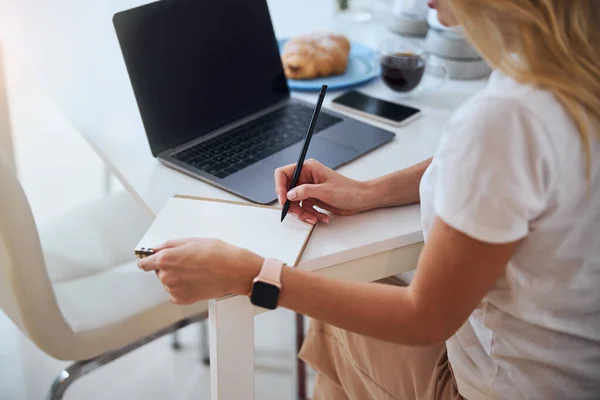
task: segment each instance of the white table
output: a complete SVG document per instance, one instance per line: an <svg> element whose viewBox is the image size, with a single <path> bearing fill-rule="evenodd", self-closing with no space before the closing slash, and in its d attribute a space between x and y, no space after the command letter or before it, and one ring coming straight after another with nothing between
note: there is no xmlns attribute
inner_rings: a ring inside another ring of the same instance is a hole
<svg viewBox="0 0 600 400"><path fill-rule="evenodd" d="M74 0L20 0L14 2L0 23L0 35L4 36L38 77L40 82L131 194L151 212L158 213L167 200L177 194L240 200L233 195L165 167L151 156L132 91L111 24L111 18L114 12L148 2L143 0L106 0L101 2ZM319 226L310 241L299 268L346 280L371 281L410 270L415 267L422 244L422 234L418 205L380 210L352 217L332 218L330 226ZM343 167L339 171L356 179L368 179L404 168L432 156L445 123L455 108L466 99L483 87L483 81L449 83L439 92L401 100L422 110L423 117L403 128L392 129L397 135L393 142ZM249 399L254 392L254 376L253 316L262 311L251 306L247 298L234 296L212 301L210 308L211 389L213 399ZM308 31L334 30L374 48L389 34L380 21L361 25L344 23L335 18L332 3L319 0L304 1L270 0L269 4L277 36L285 37ZM373 82L360 89L368 93L391 100L399 99L379 82ZM315 101L316 94L293 94L310 101ZM323 107L328 108L334 93L330 93Z"/></svg>

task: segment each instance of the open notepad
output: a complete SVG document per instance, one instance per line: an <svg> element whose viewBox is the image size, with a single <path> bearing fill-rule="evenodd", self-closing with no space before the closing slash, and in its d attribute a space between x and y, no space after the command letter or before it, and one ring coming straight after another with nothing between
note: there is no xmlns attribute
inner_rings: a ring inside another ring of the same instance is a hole
<svg viewBox="0 0 600 400"><path fill-rule="evenodd" d="M315 227L290 216L280 223L281 209L244 203L177 195L169 200L139 243L134 252L139 257L145 250L169 240L195 237L219 239L236 246L245 248L264 257L275 258L291 266L297 265Z"/></svg>

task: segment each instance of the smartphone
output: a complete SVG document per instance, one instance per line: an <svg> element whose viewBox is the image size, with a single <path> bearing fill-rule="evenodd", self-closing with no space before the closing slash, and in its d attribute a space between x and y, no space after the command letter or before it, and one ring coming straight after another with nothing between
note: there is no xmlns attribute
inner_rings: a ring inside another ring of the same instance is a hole
<svg viewBox="0 0 600 400"><path fill-rule="evenodd" d="M352 90L332 100L332 106L351 112L355 112L364 117L371 118L384 123L388 123L397 126L401 126L410 122L417 118L421 115L421 111L418 109L369 96L355 90Z"/></svg>

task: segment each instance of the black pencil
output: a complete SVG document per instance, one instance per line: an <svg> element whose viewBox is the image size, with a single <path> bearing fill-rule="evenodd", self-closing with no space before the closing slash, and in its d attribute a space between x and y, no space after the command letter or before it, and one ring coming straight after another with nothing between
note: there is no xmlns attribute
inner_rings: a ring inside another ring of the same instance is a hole
<svg viewBox="0 0 600 400"><path fill-rule="evenodd" d="M320 111L322 105L324 100L327 89L327 85L323 85L314 111L311 120L305 139L291 182L289 186L288 191L296 186L302 170L303 165L310 143ZM288 199L283 206L281 217L281 221L283 221L287 214L291 203Z"/></svg>

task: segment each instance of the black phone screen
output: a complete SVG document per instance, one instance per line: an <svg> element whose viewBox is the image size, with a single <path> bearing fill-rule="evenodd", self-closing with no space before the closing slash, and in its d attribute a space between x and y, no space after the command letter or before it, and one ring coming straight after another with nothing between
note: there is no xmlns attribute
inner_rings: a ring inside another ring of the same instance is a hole
<svg viewBox="0 0 600 400"><path fill-rule="evenodd" d="M420 110L407 106L390 102L365 95L357 91L350 91L332 100L334 103L355 109L387 119L397 122L400 122L420 112Z"/></svg>

